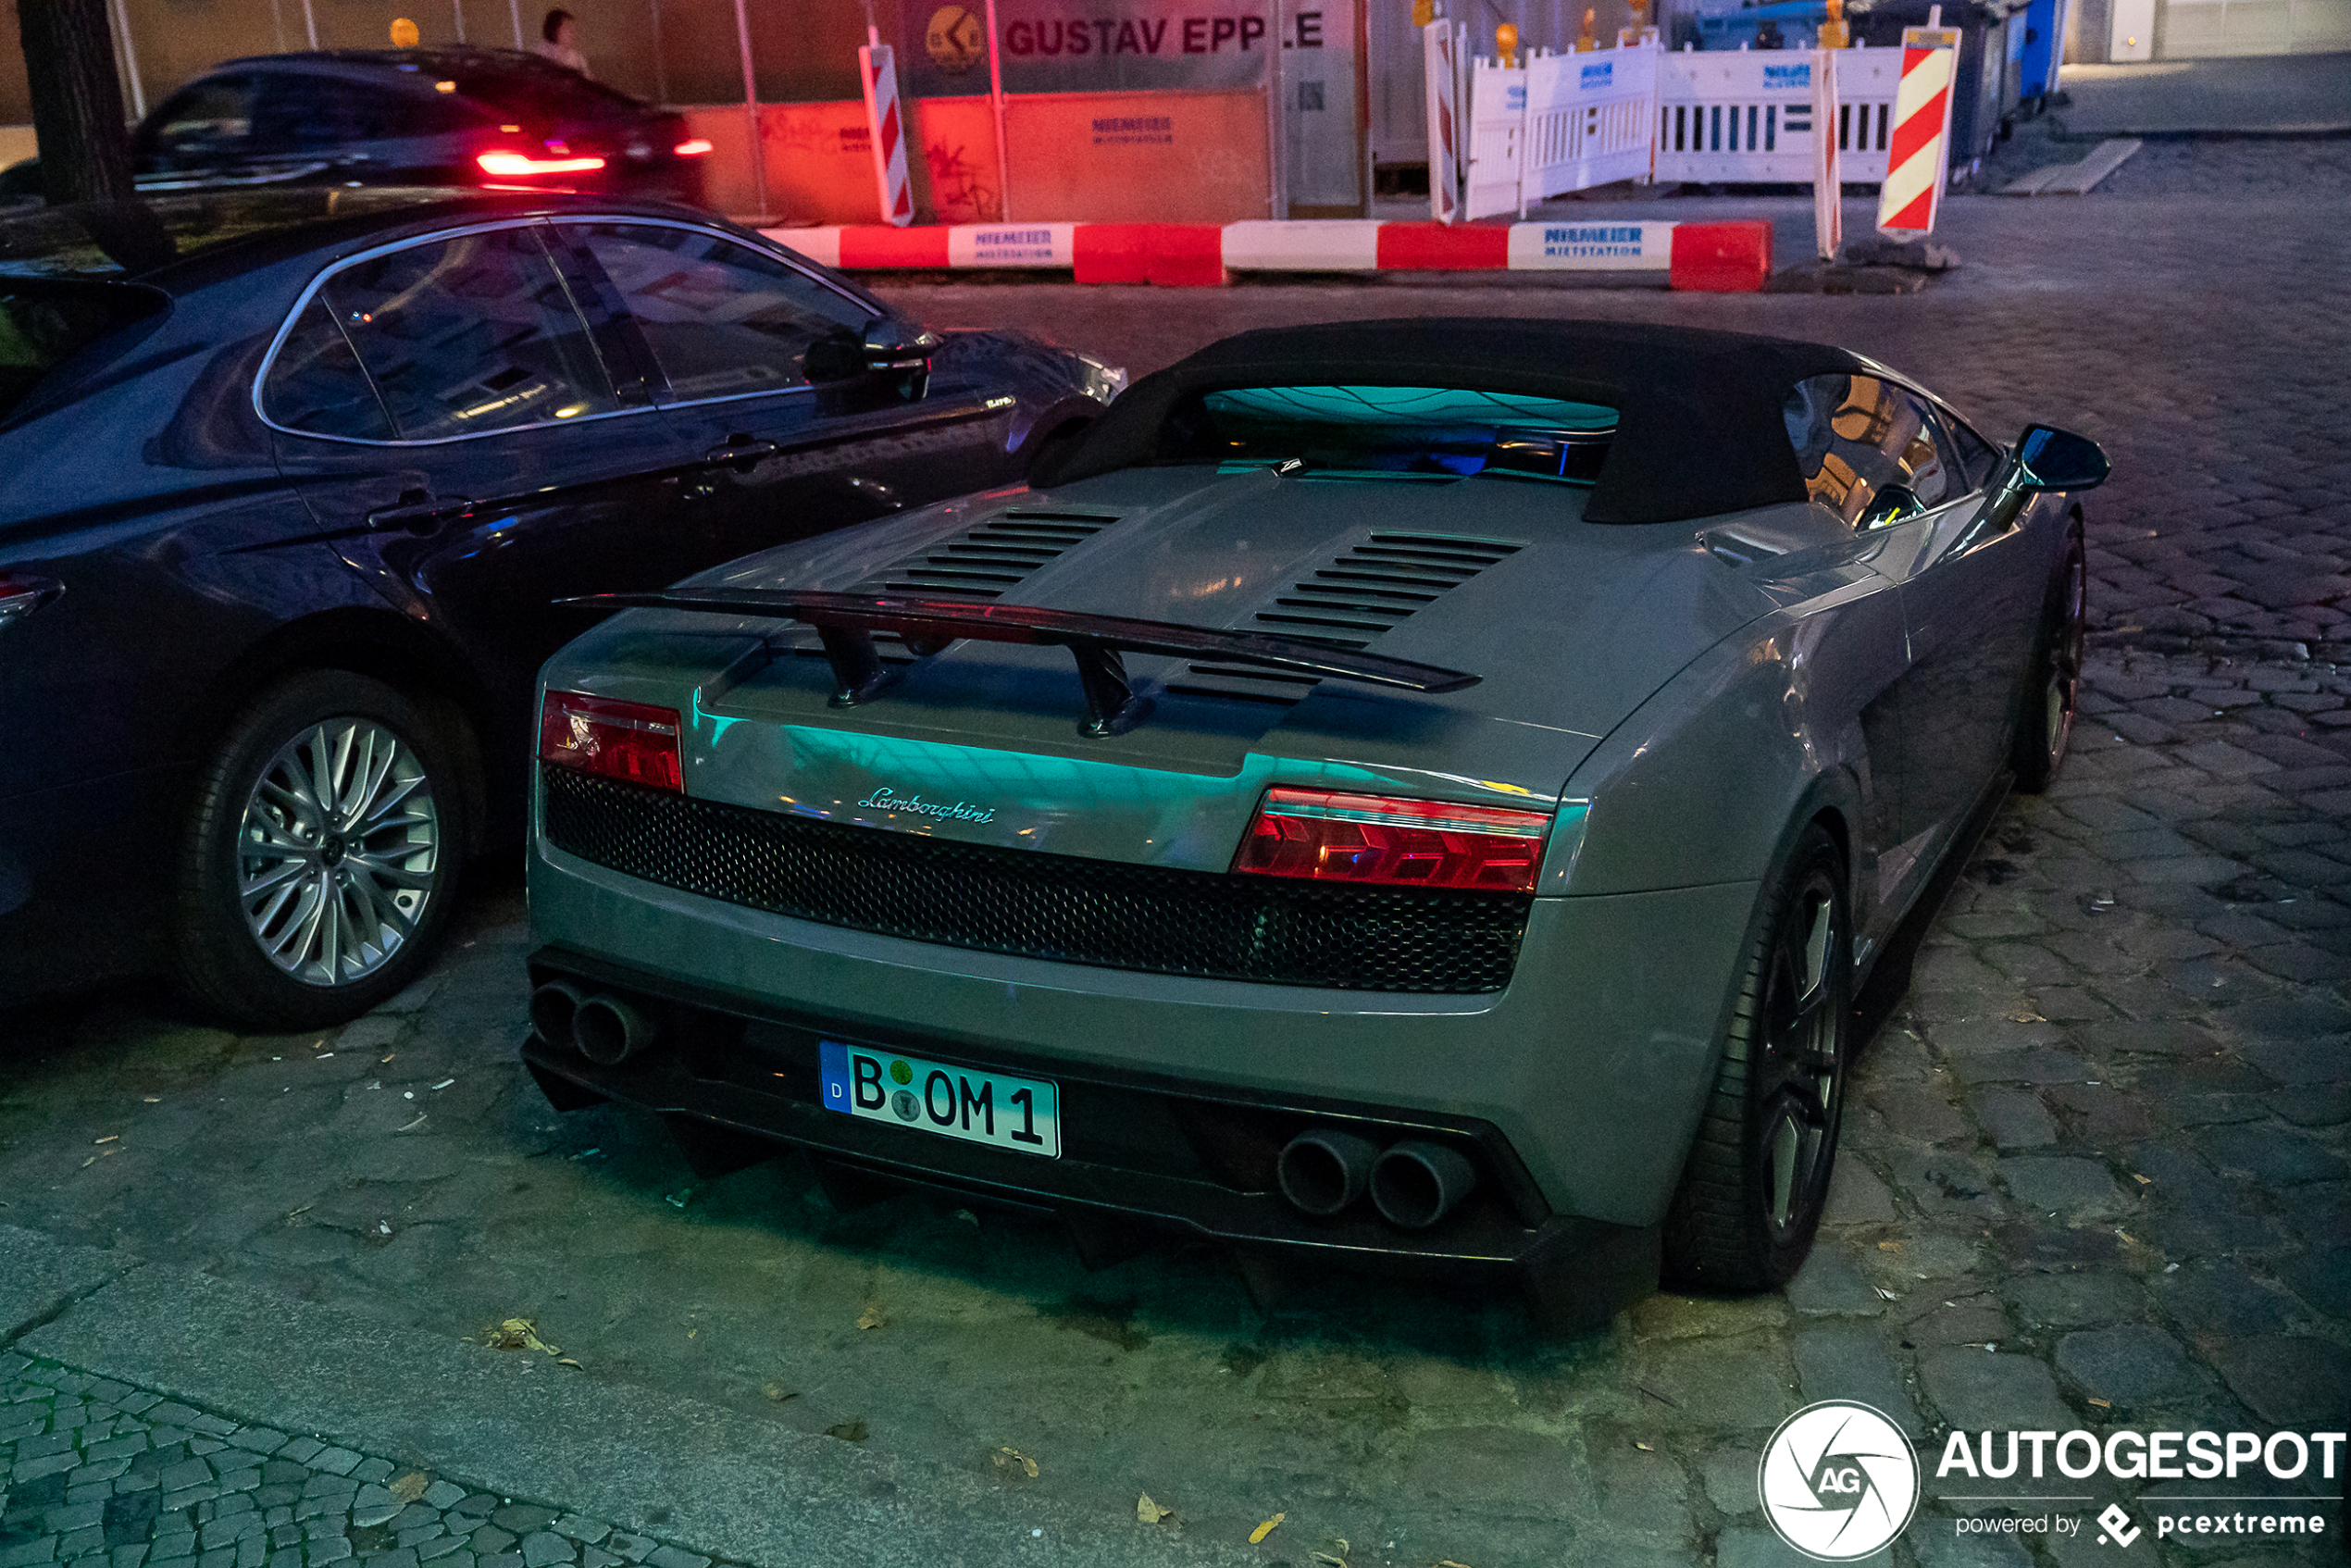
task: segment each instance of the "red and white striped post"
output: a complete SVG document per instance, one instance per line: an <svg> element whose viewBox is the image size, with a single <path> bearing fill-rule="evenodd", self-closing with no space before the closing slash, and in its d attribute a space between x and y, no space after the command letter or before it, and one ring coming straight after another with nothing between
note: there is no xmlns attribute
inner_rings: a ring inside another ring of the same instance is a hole
<svg viewBox="0 0 2351 1568"><path fill-rule="evenodd" d="M1922 237L1933 231L1944 185L1953 106L1952 87L1959 42L1959 30L1939 27L1939 6L1932 9L1929 27L1904 29L1901 71L1896 96L1886 178L1882 186L1877 228L1890 238L1904 240Z"/></svg>
<svg viewBox="0 0 2351 1568"><path fill-rule="evenodd" d="M1842 243L1841 175L1838 95L1836 82L1836 49L1825 47L1814 51L1812 69L1812 131L1814 141L1814 198L1818 255L1824 261L1835 261Z"/></svg>
<svg viewBox="0 0 2351 1568"><path fill-rule="evenodd" d="M858 48L860 72L876 172L881 220L895 227L911 224L913 213L903 126L891 47L876 42Z"/></svg>

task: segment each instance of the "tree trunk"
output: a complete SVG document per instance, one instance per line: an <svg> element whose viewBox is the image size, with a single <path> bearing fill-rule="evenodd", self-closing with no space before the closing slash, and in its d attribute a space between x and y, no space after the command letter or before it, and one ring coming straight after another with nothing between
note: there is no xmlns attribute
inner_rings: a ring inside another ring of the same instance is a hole
<svg viewBox="0 0 2351 1568"><path fill-rule="evenodd" d="M19 0L18 9L42 174L48 201L53 204L127 198L133 194L131 152L106 0Z"/></svg>

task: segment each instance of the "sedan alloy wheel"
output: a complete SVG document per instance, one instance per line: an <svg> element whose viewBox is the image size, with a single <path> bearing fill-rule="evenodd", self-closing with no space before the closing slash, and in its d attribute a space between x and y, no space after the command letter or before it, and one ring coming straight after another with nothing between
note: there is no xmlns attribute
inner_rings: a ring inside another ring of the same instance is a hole
<svg viewBox="0 0 2351 1568"><path fill-rule="evenodd" d="M287 743L266 766L246 802L239 836L239 897L250 932L272 964L296 980L333 987L361 979L380 968L412 938L431 895L442 837L433 783L417 752L383 725L353 715L325 719Z"/></svg>

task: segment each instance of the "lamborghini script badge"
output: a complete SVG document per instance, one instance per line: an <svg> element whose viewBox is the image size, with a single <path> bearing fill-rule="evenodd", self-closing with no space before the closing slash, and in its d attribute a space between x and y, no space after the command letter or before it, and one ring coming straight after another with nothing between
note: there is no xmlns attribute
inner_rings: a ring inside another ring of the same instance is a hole
<svg viewBox="0 0 2351 1568"><path fill-rule="evenodd" d="M995 810L991 807L976 807L959 801L950 806L923 802L919 794L910 797L898 797L889 787L879 787L866 799L856 803L861 809L872 809L984 824L992 821Z"/></svg>

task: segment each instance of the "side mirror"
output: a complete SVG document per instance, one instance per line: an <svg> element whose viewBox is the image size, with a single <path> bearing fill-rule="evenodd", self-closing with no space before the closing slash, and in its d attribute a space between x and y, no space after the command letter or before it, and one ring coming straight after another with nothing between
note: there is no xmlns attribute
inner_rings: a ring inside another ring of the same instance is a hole
<svg viewBox="0 0 2351 1568"><path fill-rule="evenodd" d="M2027 429L2014 448L2011 483L2026 492L2072 492L2095 488L2108 479L2111 467L2099 446L2087 438L2046 426L2034 425Z"/></svg>
<svg viewBox="0 0 2351 1568"><path fill-rule="evenodd" d="M868 324L863 336L863 348L867 369L877 374L911 372L927 374L932 355L940 342L936 335L889 317L878 317Z"/></svg>

